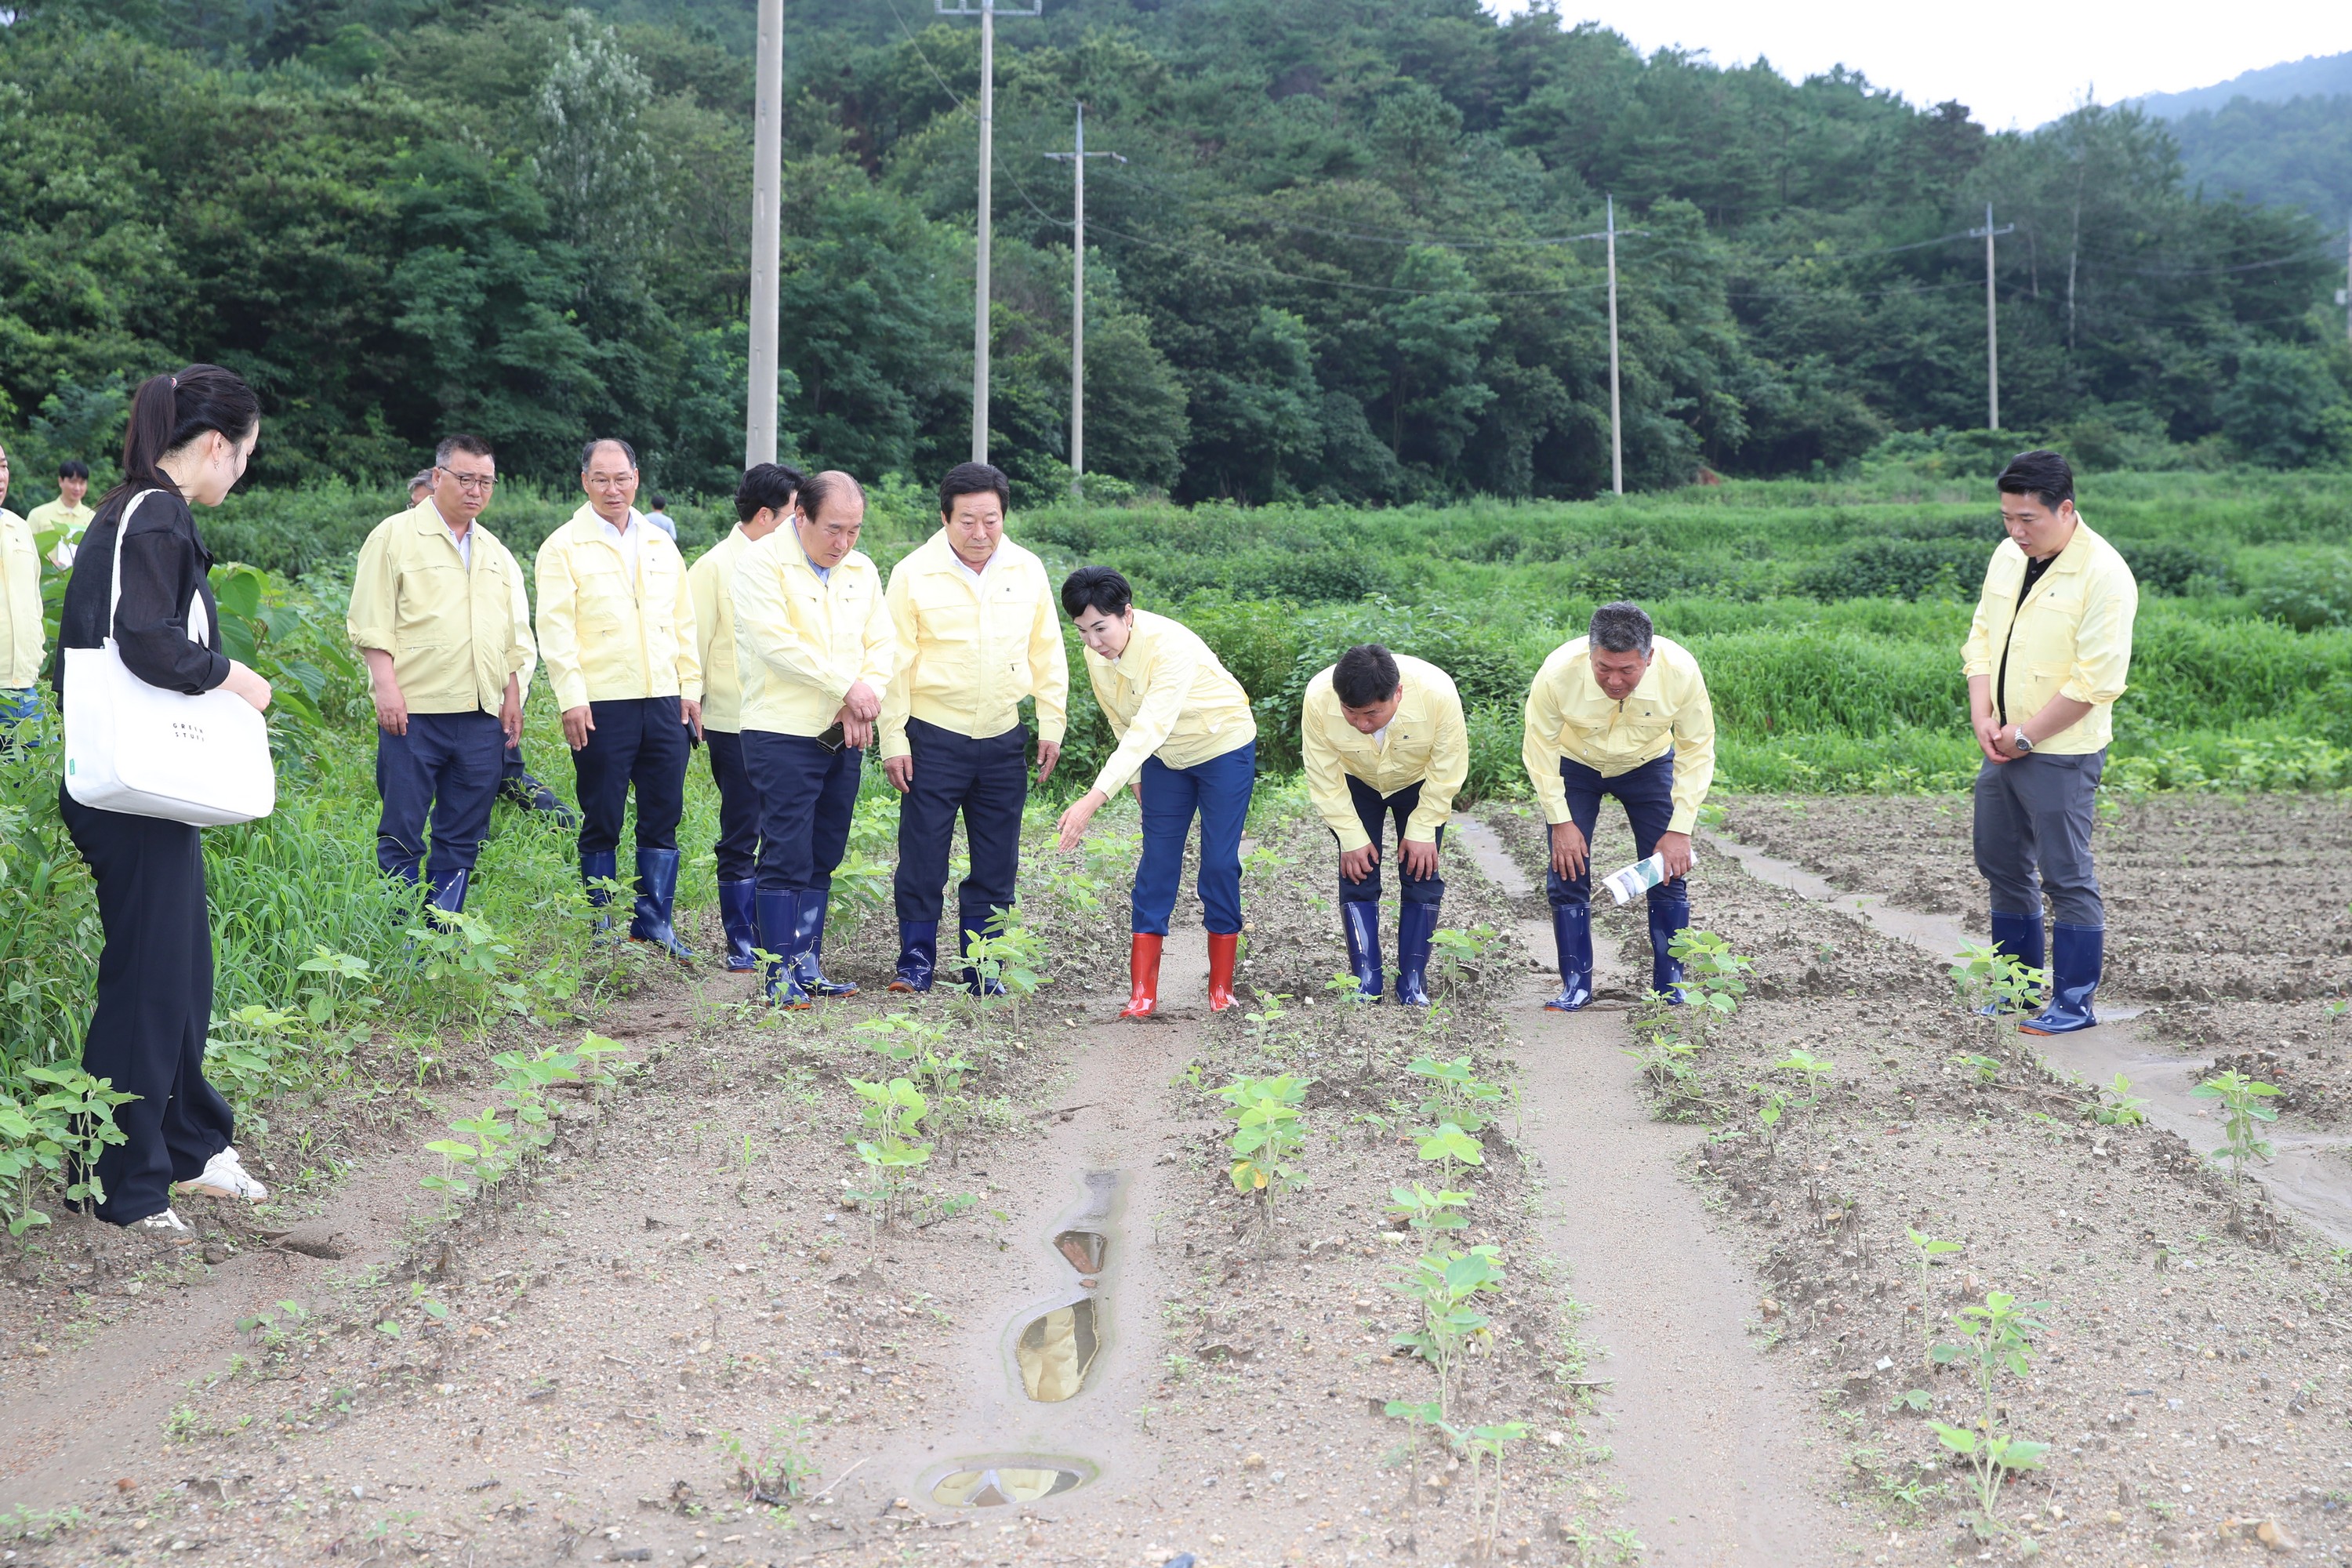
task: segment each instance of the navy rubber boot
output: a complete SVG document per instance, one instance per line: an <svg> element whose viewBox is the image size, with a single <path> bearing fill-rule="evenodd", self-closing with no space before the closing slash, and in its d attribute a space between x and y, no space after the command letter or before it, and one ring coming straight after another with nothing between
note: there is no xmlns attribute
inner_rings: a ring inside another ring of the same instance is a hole
<svg viewBox="0 0 2352 1568"><path fill-rule="evenodd" d="M671 919L681 854L677 849L637 849L635 859L637 890L629 939L656 945L679 963L690 963L694 956L674 931Z"/></svg>
<svg viewBox="0 0 2352 1568"><path fill-rule="evenodd" d="M601 911L607 910L611 901L610 890L594 885L601 881L611 881L617 877L616 853L613 851L583 852L580 857L582 877L591 906ZM596 918L595 930L600 934L609 931L611 925L610 914L600 912Z"/></svg>
<svg viewBox="0 0 2352 1568"><path fill-rule="evenodd" d="M759 968L756 952L758 942L755 892L756 883L751 879L718 882L718 902L727 945L725 967L730 972L749 972Z"/></svg>
<svg viewBox="0 0 2352 1568"><path fill-rule="evenodd" d="M449 914L462 913L469 883L470 869L461 869L455 874L448 882L436 889L428 902L428 908Z"/></svg>
<svg viewBox="0 0 2352 1568"><path fill-rule="evenodd" d="M904 993L928 993L932 987L937 969L938 921L901 922L899 926L900 950L889 991Z"/></svg>
<svg viewBox="0 0 2352 1568"><path fill-rule="evenodd" d="M2051 933L2052 994L2048 1006L2039 1015L2019 1026L2022 1033L2036 1035L2053 1035L2077 1032L2097 1025L2092 1001L2103 972L2104 929L2053 922Z"/></svg>
<svg viewBox="0 0 2352 1568"><path fill-rule="evenodd" d="M1395 996L1401 1005L1428 1007L1432 1002L1426 988L1425 973L1441 906L1436 903L1404 902L1401 906L1397 945L1398 958Z"/></svg>
<svg viewBox="0 0 2352 1568"><path fill-rule="evenodd" d="M814 1005L811 998L799 983L795 967L799 895L791 890L755 891L755 914L759 935L758 945L772 956L766 973L766 997L772 1005L787 1009L801 1009Z"/></svg>
<svg viewBox="0 0 2352 1568"><path fill-rule="evenodd" d="M1001 979L992 978L983 979L966 963L973 939L985 937L987 921L993 911L975 921L970 914L960 910L958 953L961 972L968 976L964 983L972 988L977 995L1000 996L1005 994Z"/></svg>
<svg viewBox="0 0 2352 1568"><path fill-rule="evenodd" d="M2041 914L2021 915L1994 910L1989 915L1995 950L2031 969L2041 970L2045 964L2044 936ZM1999 1016L1999 1005L1990 1002L1979 1009L1979 1015L1989 1017Z"/></svg>
<svg viewBox="0 0 2352 1568"><path fill-rule="evenodd" d="M1649 932L1653 949L1653 990L1673 1005L1683 1005L1682 964L1670 954L1670 942L1690 924L1687 894L1670 894L1663 887L1651 889L1647 899Z"/></svg>
<svg viewBox="0 0 2352 1568"><path fill-rule="evenodd" d="M1340 910L1349 965L1358 984L1357 1000L1376 1004L1381 1001L1385 984L1379 934L1379 906L1374 900L1341 900Z"/></svg>
<svg viewBox="0 0 2352 1568"><path fill-rule="evenodd" d="M1562 984L1561 992L1544 1005L1548 1009L1570 1012L1582 1009L1592 1001L1593 956L1590 904L1552 905L1552 920Z"/></svg>
<svg viewBox="0 0 2352 1568"><path fill-rule="evenodd" d="M824 927L829 905L828 894L810 890L799 896L794 952L795 974L802 987L813 996L830 998L855 994L859 987L853 982L833 982L823 973L820 961Z"/></svg>

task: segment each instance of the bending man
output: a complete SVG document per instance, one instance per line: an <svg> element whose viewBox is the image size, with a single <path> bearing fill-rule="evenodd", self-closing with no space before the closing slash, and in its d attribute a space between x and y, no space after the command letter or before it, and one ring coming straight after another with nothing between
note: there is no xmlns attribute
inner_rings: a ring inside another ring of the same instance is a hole
<svg viewBox="0 0 2352 1568"><path fill-rule="evenodd" d="M1312 679L1305 692L1302 713L1302 752L1310 800L1339 844L1339 909L1349 963L1363 999L1378 1003L1384 988L1379 931L1381 841L1386 823L1393 817L1398 845L1401 897L1396 994L1401 1005L1428 1006L1425 971L1444 889L1438 857L1454 797L1467 775L1468 750L1465 716L1454 685L1446 673L1421 659L1393 655L1381 645L1360 645Z"/></svg>
<svg viewBox="0 0 2352 1568"><path fill-rule="evenodd" d="M377 524L358 553L346 629L368 666L378 726L377 784L383 804L377 849L384 873L417 885L429 816L432 846L423 879L429 907L453 913L461 910L499 785L502 754L521 731L523 695L535 658L522 570L503 544L478 521L497 481L488 444L471 435L452 435L439 444L425 500Z"/></svg>
<svg viewBox="0 0 2352 1568"><path fill-rule="evenodd" d="M845 852L862 767L894 668L896 640L877 569L856 547L866 510L862 489L847 473L827 470L801 487L796 526L779 529L743 550L731 588L739 669L744 762L761 805L755 900L760 945L779 959L767 976L768 999L779 1007L805 1008L814 997L853 994L856 984L828 980L820 962L833 875Z"/></svg>
<svg viewBox="0 0 2352 1568"><path fill-rule="evenodd" d="M1714 773L1714 724L1705 681L1695 658L1678 644L1655 636L1650 617L1636 605L1618 601L1594 610L1587 637L1570 640L1547 658L1527 698L1523 760L1549 829L1549 899L1552 912L1563 990L1545 1006L1564 1011L1581 1009L1593 999L1590 844L1603 795L1615 796L1625 809L1639 858L1663 855L1666 879L1647 892L1654 992L1678 1004L1681 966L1670 954L1670 942L1690 923L1685 876L1692 863L1690 835Z"/></svg>
<svg viewBox="0 0 2352 1568"><path fill-rule="evenodd" d="M2042 894L2047 891L2053 914L2048 954L2053 991L2048 1006L2020 1027L2032 1034L2072 1033L2096 1024L2092 1000L2103 972L2104 910L2090 847L2096 787L2112 732L2112 705L2126 688L2137 585L2119 552L2081 521L2074 509L2072 468L2055 452L2036 449L2015 457L1997 479L2006 539L1994 552L1963 652L1973 727L1985 758L1973 791L1976 865L1990 885L1991 927L1997 948L2031 969L2043 968Z"/></svg>
<svg viewBox="0 0 2352 1568"><path fill-rule="evenodd" d="M980 462L952 468L940 485L940 531L894 567L886 596L897 634L897 668L879 718L884 772L902 795L894 892L901 947L891 990L924 993L932 985L951 837L959 812L964 824L971 868L959 889L959 959L994 917L1010 911L1016 900L1021 826L1028 792L1028 734L1018 710L1022 698L1034 697L1038 721L1037 783L1043 786L1059 759L1069 689L1067 659L1045 570L1036 555L1004 537L1010 487L1002 471Z"/></svg>
<svg viewBox="0 0 2352 1568"><path fill-rule="evenodd" d="M1119 742L1095 784L1059 818L1059 846L1074 850L1097 811L1120 788L1137 784L1145 842L1134 881L1131 908L1131 996L1119 1016L1140 1018L1156 1012L1160 959L1181 880L1185 844L1196 812L1202 828L1198 884L1207 933L1211 1010L1231 1007L1241 919L1239 844L1254 787L1255 729L1247 694L1195 633L1170 618L1132 608L1130 585L1115 569L1089 565L1071 574L1060 589L1063 607L1080 631L1092 692Z"/></svg>
<svg viewBox="0 0 2352 1568"><path fill-rule="evenodd" d="M674 931L673 916L679 860L677 841L691 737L699 734L701 685L693 605L682 560L667 536L647 526L632 504L639 484L636 458L626 442L603 437L583 448L581 479L587 501L543 542L536 560L539 642L573 757L583 824L578 841L582 873L593 904L603 906L610 895L598 884L616 877L616 852L632 786L636 795L635 901L629 934L688 963L694 956Z"/></svg>

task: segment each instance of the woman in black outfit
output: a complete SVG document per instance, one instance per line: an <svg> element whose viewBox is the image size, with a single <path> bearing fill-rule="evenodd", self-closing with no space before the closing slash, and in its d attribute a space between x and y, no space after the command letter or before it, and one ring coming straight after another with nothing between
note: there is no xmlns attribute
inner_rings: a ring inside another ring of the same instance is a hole
<svg viewBox="0 0 2352 1568"><path fill-rule="evenodd" d="M103 1150L95 1168L105 1194L96 1213L110 1223L164 1233L189 1229L171 1207L172 1189L259 1202L268 1194L238 1163L230 1108L201 1073L213 993L213 962L200 829L182 822L91 809L60 789L61 812L71 838L95 875L105 942L99 966L97 1004L85 1043L83 1068L138 1099L117 1107L114 1120L128 1142ZM100 503L61 605L61 646L97 648L107 636L113 557L121 549L121 597L112 613L112 634L125 667L147 683L191 696L224 686L261 710L271 699L268 681L218 651L217 608L206 574L211 562L188 505L217 506L242 475L258 436L258 401L240 377L213 365L195 365L142 384L131 405L121 482ZM62 707L66 661L59 656L53 678ZM121 523L132 500L150 491L133 512L127 535Z"/></svg>

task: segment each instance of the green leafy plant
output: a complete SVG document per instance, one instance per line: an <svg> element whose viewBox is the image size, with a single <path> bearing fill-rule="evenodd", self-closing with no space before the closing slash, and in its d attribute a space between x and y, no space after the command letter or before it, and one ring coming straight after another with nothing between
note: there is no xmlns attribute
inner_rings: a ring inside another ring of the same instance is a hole
<svg viewBox="0 0 2352 1568"><path fill-rule="evenodd" d="M1421 1113L1435 1121L1451 1123L1473 1135L1484 1131L1495 1108L1507 1098L1504 1088L1478 1078L1467 1055L1443 1062L1427 1056L1417 1057L1409 1063L1408 1071L1430 1082L1430 1092L1418 1108Z"/></svg>
<svg viewBox="0 0 2352 1568"><path fill-rule="evenodd" d="M1479 1307L1480 1297L1497 1291L1505 1278L1499 1248L1483 1244L1467 1250L1425 1254L1404 1264L1402 1275L1386 1287L1405 1298L1418 1309L1419 1326L1396 1333L1392 1342L1431 1364L1438 1375L1440 1418L1449 1417L1462 1363L1474 1344L1491 1342L1491 1320Z"/></svg>
<svg viewBox="0 0 2352 1568"><path fill-rule="evenodd" d="M1391 1185L1392 1203L1383 1212L1405 1219L1411 1228L1419 1231L1450 1231L1466 1228L1469 1222L1466 1211L1471 1194L1443 1189L1433 1190L1417 1180L1410 1186Z"/></svg>
<svg viewBox="0 0 2352 1568"><path fill-rule="evenodd" d="M1013 909L1002 907L991 913L982 931L971 938L960 964L968 978L961 984L966 995L982 1009L1000 1002L1008 1006L1013 1028L1018 1029L1021 1004L1050 982L1043 972L1045 940L1021 924Z"/></svg>
<svg viewBox="0 0 2352 1568"><path fill-rule="evenodd" d="M1691 1026L1705 1044L1715 1024L1737 1012L1755 966L1753 959L1733 952L1727 940L1716 933L1695 928L1685 928L1668 942L1668 954L1683 965L1682 991L1685 1006L1694 1009Z"/></svg>
<svg viewBox="0 0 2352 1568"><path fill-rule="evenodd" d="M2119 1070L2105 1091L2114 1096L2112 1101L2095 1090L2092 1099L2082 1105L2080 1110L2093 1118L2096 1124L2104 1126L2126 1126L2144 1124L2146 1118L2144 1109L2148 1102L2146 1098L2130 1094L2131 1081Z"/></svg>
<svg viewBox="0 0 2352 1568"><path fill-rule="evenodd" d="M1975 1478L1978 1503L1988 1526L1995 1521L2001 1486L2011 1472L2040 1468L2050 1444L2025 1440L2008 1431L1995 1394L1996 1378L2003 1370L2021 1380L2030 1374L2032 1348L2029 1335L2044 1326L2031 1314L2048 1310L2048 1302L2020 1304L2009 1292L1989 1291L1981 1304L1964 1307L1950 1315L1950 1323L1961 1332L1958 1340L1936 1344L1931 1355L1937 1363L1964 1367L1976 1387L1979 1412L1971 1426L1932 1422L1938 1441L1968 1465Z"/></svg>
<svg viewBox="0 0 2352 1568"><path fill-rule="evenodd" d="M1486 1525L1480 1545L1482 1558L1492 1560L1499 1544L1501 1514L1505 1494L1504 1460L1508 1447L1527 1438L1527 1423L1514 1421L1476 1426L1460 1436L1456 1446L1469 1461L1470 1476L1467 1502L1475 1531L1480 1517L1483 1463L1491 1463L1491 1483L1486 1505Z"/></svg>
<svg viewBox="0 0 2352 1568"><path fill-rule="evenodd" d="M1905 1232L1912 1248L1920 1300L1923 1343L1931 1362L1933 1348L1932 1266L1936 1258L1962 1251L1962 1244L1953 1240L1934 1238L1907 1225Z"/></svg>
<svg viewBox="0 0 2352 1568"><path fill-rule="evenodd" d="M2281 1094L2276 1087L2254 1079L2233 1069L2226 1069L2201 1081L2191 1091L2193 1097L2220 1100L2223 1112L2223 1142L2211 1157L2228 1166L2231 1175L2233 1208L2240 1199L2245 1165L2252 1159L2269 1159L2273 1153L2273 1146L2260 1135L2263 1125L2276 1121L2276 1111L2262 1102Z"/></svg>
<svg viewBox="0 0 2352 1568"><path fill-rule="evenodd" d="M803 1500L822 1472L808 1446L809 1418L794 1415L772 1426L765 1438L755 1443L730 1430L717 1434L718 1447L736 1466L735 1484L745 1503L780 1508Z"/></svg>
<svg viewBox="0 0 2352 1568"><path fill-rule="evenodd" d="M879 1083L849 1079L845 1080L860 1100L861 1135L849 1140L866 1168L869 1185L865 1192L852 1194L865 1201L877 1226L894 1222L903 1211L912 1173L929 1163L933 1145L914 1141L920 1124L929 1109L927 1098L909 1079L899 1076Z"/></svg>
<svg viewBox="0 0 2352 1568"><path fill-rule="evenodd" d="M1483 1145L1479 1140L1457 1124L1447 1121L1435 1126L1412 1130L1419 1158L1423 1163L1440 1163L1443 1179L1451 1184L1456 1166L1478 1166L1484 1164Z"/></svg>
<svg viewBox="0 0 2352 1568"><path fill-rule="evenodd" d="M22 1237L27 1230L52 1223L38 1205L39 1189L46 1182L62 1190L66 1202L91 1209L105 1201L104 1187L95 1170L103 1149L126 1142L113 1119L113 1109L135 1097L114 1089L110 1079L95 1078L78 1067L30 1064L21 1068L25 1099L0 1093L0 1203L11 1237Z"/></svg>
<svg viewBox="0 0 2352 1568"><path fill-rule="evenodd" d="M1298 1163L1303 1153L1306 1131L1301 1107L1312 1080L1285 1074L1264 1078L1242 1078L1214 1092L1228 1104L1233 1128L1226 1141L1232 1155L1228 1174L1236 1191L1255 1194L1270 1227L1280 1192L1306 1183Z"/></svg>
<svg viewBox="0 0 2352 1568"><path fill-rule="evenodd" d="M2047 969L2029 966L1995 945L1965 942L1948 966L1959 1006L1972 1013L1991 1007L1993 1016L2006 1033L2012 1032L2018 1017L2037 1008L2050 974Z"/></svg>
<svg viewBox="0 0 2352 1568"><path fill-rule="evenodd" d="M1466 929L1440 928L1432 932L1432 957L1441 977L1450 985L1462 985L1483 973L1485 957L1498 943L1498 933L1492 924L1480 924Z"/></svg>
<svg viewBox="0 0 2352 1568"><path fill-rule="evenodd" d="M457 1202L499 1184L531 1154L553 1142L554 1136L547 1109L547 1090L561 1083L585 1083L607 1086L615 1081L614 1074L599 1063L624 1049L615 1042L590 1031L574 1048L550 1047L531 1056L511 1050L491 1058L501 1074L489 1101L472 1116L454 1119L448 1124L455 1137L429 1142L425 1149L443 1157L444 1169L421 1178L421 1185Z"/></svg>

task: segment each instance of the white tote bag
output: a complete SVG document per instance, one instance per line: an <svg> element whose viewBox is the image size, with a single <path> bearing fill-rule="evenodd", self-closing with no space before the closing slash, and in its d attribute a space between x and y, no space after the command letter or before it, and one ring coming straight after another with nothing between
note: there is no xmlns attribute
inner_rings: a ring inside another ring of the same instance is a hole
<svg viewBox="0 0 2352 1568"><path fill-rule="evenodd" d="M65 784L70 797L87 807L205 826L241 823L269 816L275 805L275 775L265 718L244 700L222 689L192 697L145 682L125 666L111 634L120 592L121 543L135 508L155 490L135 497L124 511L117 532L105 638L98 648L65 648ZM190 605L189 628L192 641L206 632L200 598Z"/></svg>

